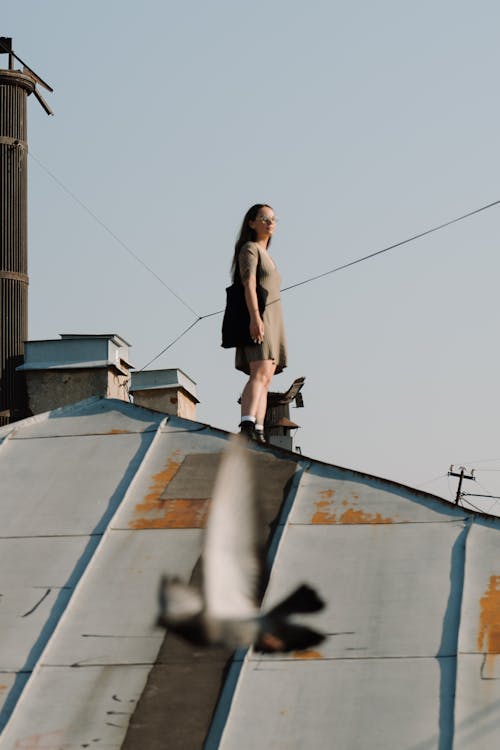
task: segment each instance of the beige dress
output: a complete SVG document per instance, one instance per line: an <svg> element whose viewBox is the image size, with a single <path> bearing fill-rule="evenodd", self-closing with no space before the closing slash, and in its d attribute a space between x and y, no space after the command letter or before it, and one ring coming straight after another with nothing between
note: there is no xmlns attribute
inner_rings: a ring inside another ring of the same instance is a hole
<svg viewBox="0 0 500 750"><path fill-rule="evenodd" d="M267 251L260 248L256 242L247 242L241 249L239 255L239 268L242 281L246 280L252 274L256 275L259 258L260 262L259 278L261 286L267 291L266 307L263 315L264 331L263 343L236 348L235 367L247 374L250 374L249 361L273 360L276 364L276 373L281 372L287 365L287 351L280 294L281 277Z"/></svg>

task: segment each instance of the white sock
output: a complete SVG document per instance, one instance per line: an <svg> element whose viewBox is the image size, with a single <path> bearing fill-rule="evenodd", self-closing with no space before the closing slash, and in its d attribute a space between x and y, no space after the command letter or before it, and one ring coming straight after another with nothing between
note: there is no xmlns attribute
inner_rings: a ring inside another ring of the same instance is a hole
<svg viewBox="0 0 500 750"><path fill-rule="evenodd" d="M241 421L249 421L253 423L257 422L256 421L256 418L253 416L246 415L241 417Z"/></svg>
<svg viewBox="0 0 500 750"><path fill-rule="evenodd" d="M259 431L264 431L264 425L255 423L255 429Z"/></svg>

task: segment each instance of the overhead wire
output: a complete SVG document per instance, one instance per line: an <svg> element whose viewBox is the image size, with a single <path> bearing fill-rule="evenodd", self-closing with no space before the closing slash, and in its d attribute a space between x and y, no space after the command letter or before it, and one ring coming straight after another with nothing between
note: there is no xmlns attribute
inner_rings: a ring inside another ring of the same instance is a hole
<svg viewBox="0 0 500 750"><path fill-rule="evenodd" d="M482 509L475 505L467 499L465 501L469 507L480 513L485 513L489 512ZM465 505L461 502L463 497L465 497L465 493L462 493L458 505L465 508Z"/></svg>
<svg viewBox="0 0 500 750"><path fill-rule="evenodd" d="M420 488L435 482L439 480L443 479L448 475L445 473L432 478L421 482L417 482L415 486Z"/></svg>
<svg viewBox="0 0 500 750"><path fill-rule="evenodd" d="M489 514L500 498L500 496L497 496L491 493L489 489L482 485L476 476L474 476L474 480L483 491L486 494L469 492L460 492L460 499L464 499L466 503L478 512ZM478 507L468 498L473 497L488 499L494 499L494 501L487 509Z"/></svg>
<svg viewBox="0 0 500 750"><path fill-rule="evenodd" d="M201 315L178 294L114 232L71 190L38 158L30 150L29 155L56 183L65 192L89 215L128 253L150 273L185 307L197 318L171 341L140 370L143 370L173 346L202 320L211 317L222 314L224 310L222 309ZM287 286L279 290L283 293L341 271L401 247L494 207L500 205L499 199L422 231L407 238L316 275Z"/></svg>
<svg viewBox="0 0 500 750"><path fill-rule="evenodd" d="M283 292L311 282L319 279L375 257L421 238L481 212L489 209L500 204L500 199L479 208L468 212L460 216L418 233L404 240L400 241L381 249L327 271L291 285L281 290Z"/></svg>
<svg viewBox="0 0 500 750"><path fill-rule="evenodd" d="M203 318L199 316L195 321L190 324L185 330L181 332L178 337L171 342L147 363L142 367L141 367L139 371L142 371L148 367L167 351L170 348L191 329Z"/></svg>
<svg viewBox="0 0 500 750"><path fill-rule="evenodd" d="M499 205L500 205L500 199L499 199L447 221L378 250L324 272L288 286L281 289L282 293L317 280L378 256L443 229L468 218ZM183 332L162 351L165 351L174 344L199 322L205 318L211 317L223 313L223 309L201 316L187 329ZM158 354L153 361L162 355Z"/></svg>
<svg viewBox="0 0 500 750"><path fill-rule="evenodd" d="M179 295L146 263L112 230L71 190L37 157L29 150L30 157L55 181L57 185L73 199L88 214L129 254L150 273L183 305L198 318L198 313Z"/></svg>

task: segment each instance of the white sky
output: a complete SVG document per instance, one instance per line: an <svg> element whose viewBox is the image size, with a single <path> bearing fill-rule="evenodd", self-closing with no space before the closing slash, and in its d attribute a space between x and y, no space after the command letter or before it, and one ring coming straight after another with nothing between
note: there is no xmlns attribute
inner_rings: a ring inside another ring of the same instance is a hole
<svg viewBox="0 0 500 750"><path fill-rule="evenodd" d="M500 6L493 0L396 1L194 0L190 2L110 0L27 0L3 8L0 34L13 37L15 52L55 88L53 95L40 88L56 115L49 119L33 97L29 100L30 186L30 339L57 338L60 333L118 333L132 344L131 362L140 369L197 318L77 203L81 202L200 316L223 308L234 240L245 210L255 202L269 202L281 219L271 249L286 287L499 199L500 109L498 91ZM477 469L478 482L464 484L464 490L500 496L498 296L500 207L496 207L425 238L282 295L289 348L289 368L273 381L273 390L286 390L295 377L305 375L304 409L291 411L300 428L295 441L306 455L405 483L452 499L457 483L445 476L451 463ZM234 431L239 420L237 400L246 379L233 369L233 352L220 349L220 316L203 320L151 367L180 367L198 383L199 420ZM500 500L470 498L478 507L500 514ZM78 200L61 188L48 169Z"/></svg>

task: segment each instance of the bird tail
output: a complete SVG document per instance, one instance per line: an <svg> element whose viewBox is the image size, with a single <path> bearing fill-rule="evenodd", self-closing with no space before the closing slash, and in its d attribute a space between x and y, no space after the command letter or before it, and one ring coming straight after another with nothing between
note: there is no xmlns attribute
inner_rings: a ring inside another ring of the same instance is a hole
<svg viewBox="0 0 500 750"><path fill-rule="evenodd" d="M306 584L302 584L287 597L266 613L266 616L272 618L282 618L295 613L305 613L320 611L325 605L324 601L320 598L317 592L310 586Z"/></svg>
<svg viewBox="0 0 500 750"><path fill-rule="evenodd" d="M280 652L284 653L293 651L306 650L321 643L325 638L324 634L306 626L281 621L273 623L271 627L262 632L254 645L255 650L263 653Z"/></svg>

